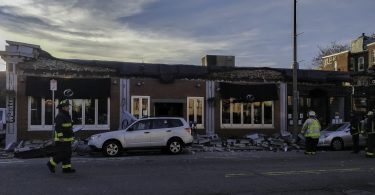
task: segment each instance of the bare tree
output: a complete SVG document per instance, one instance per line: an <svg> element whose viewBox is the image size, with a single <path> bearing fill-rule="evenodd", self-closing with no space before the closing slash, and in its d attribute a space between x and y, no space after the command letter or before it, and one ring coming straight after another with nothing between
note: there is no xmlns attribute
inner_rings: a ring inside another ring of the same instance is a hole
<svg viewBox="0 0 375 195"><path fill-rule="evenodd" d="M339 44L336 42L331 42L331 44L329 46L325 47L318 46L319 52L312 60L312 65L313 67L318 69L322 69L323 63L322 57L336 53L338 53L344 51L349 50L349 45L345 45Z"/></svg>

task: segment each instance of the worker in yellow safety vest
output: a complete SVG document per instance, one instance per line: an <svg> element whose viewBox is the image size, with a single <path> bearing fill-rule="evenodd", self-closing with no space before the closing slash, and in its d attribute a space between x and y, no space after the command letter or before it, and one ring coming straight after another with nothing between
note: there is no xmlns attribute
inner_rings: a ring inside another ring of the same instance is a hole
<svg viewBox="0 0 375 195"><path fill-rule="evenodd" d="M302 127L301 133L304 135L305 139L305 154L308 155L315 155L316 153L318 141L319 141L321 126L319 122L316 117L316 113L313 111L309 111L308 114L308 118L304 123Z"/></svg>

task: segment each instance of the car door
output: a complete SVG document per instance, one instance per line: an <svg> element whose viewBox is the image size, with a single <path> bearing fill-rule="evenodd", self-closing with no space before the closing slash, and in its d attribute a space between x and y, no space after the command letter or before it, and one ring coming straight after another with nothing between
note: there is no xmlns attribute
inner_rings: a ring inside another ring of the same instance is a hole
<svg viewBox="0 0 375 195"><path fill-rule="evenodd" d="M345 147L346 146L352 146L353 142L352 141L352 137L350 133L350 124L346 123L340 128L342 129L341 132L342 132L341 135L342 140L343 139Z"/></svg>
<svg viewBox="0 0 375 195"><path fill-rule="evenodd" d="M152 146L166 146L167 143L166 142L173 134L173 129L168 127L170 126L168 124L168 119L153 119L152 122L152 129L150 133L151 134L150 139L151 139L150 144Z"/></svg>
<svg viewBox="0 0 375 195"><path fill-rule="evenodd" d="M127 148L138 148L149 147L150 145L150 134L151 124L151 120L145 119L147 120L142 120L138 121L132 125L126 130L124 138L125 146Z"/></svg>

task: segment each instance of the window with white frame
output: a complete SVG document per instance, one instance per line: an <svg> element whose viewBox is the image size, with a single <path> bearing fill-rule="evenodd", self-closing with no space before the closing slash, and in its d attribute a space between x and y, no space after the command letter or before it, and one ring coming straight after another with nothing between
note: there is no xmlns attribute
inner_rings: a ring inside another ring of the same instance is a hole
<svg viewBox="0 0 375 195"><path fill-rule="evenodd" d="M132 96L131 99L131 112L133 116L137 118L141 118L149 116L150 112L150 96Z"/></svg>
<svg viewBox="0 0 375 195"><path fill-rule="evenodd" d="M29 97L28 102L28 117L28 121L29 127L32 126L36 128L37 129L52 129L52 110L53 108L51 99L47 99L38 97ZM57 101L56 100L55 105L57 105ZM55 110L56 114L57 110Z"/></svg>
<svg viewBox="0 0 375 195"><path fill-rule="evenodd" d="M110 106L109 98L100 98L98 99L72 99L71 102L71 111L72 120L74 125L84 125L84 127L90 128L94 129L102 127L102 128L105 127L109 128L109 111L110 109L109 104Z"/></svg>
<svg viewBox="0 0 375 195"><path fill-rule="evenodd" d="M349 68L350 71L355 71L355 60L352 56L350 59Z"/></svg>
<svg viewBox="0 0 375 195"><path fill-rule="evenodd" d="M237 102L233 99L223 99L220 104L221 108L221 127L224 128L272 128L274 125L274 105L273 101L255 102L251 103Z"/></svg>
<svg viewBox="0 0 375 195"><path fill-rule="evenodd" d="M109 98L101 98L99 99L74 99L70 100L70 113L72 117L73 125L82 125L84 130L100 130L109 129L110 107L110 102ZM51 99L47 99L36 97L28 97L28 128L30 131L35 130L52 130L52 110L53 108ZM55 106L58 105L59 100L55 100ZM55 117L58 113L58 110L55 108Z"/></svg>
<svg viewBox="0 0 375 195"><path fill-rule="evenodd" d="M358 60L358 71L364 71L364 57L359 57Z"/></svg>
<svg viewBox="0 0 375 195"><path fill-rule="evenodd" d="M187 121L190 123L196 123L198 129L199 128L204 128L204 97L188 97L187 100Z"/></svg>

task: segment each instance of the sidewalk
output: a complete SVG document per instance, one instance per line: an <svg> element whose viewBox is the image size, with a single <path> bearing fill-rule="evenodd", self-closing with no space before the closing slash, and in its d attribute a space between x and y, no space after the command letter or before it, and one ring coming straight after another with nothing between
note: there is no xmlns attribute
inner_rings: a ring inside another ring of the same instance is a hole
<svg viewBox="0 0 375 195"><path fill-rule="evenodd" d="M0 148L0 159L9 159L14 157L13 153L8 153L2 148Z"/></svg>

